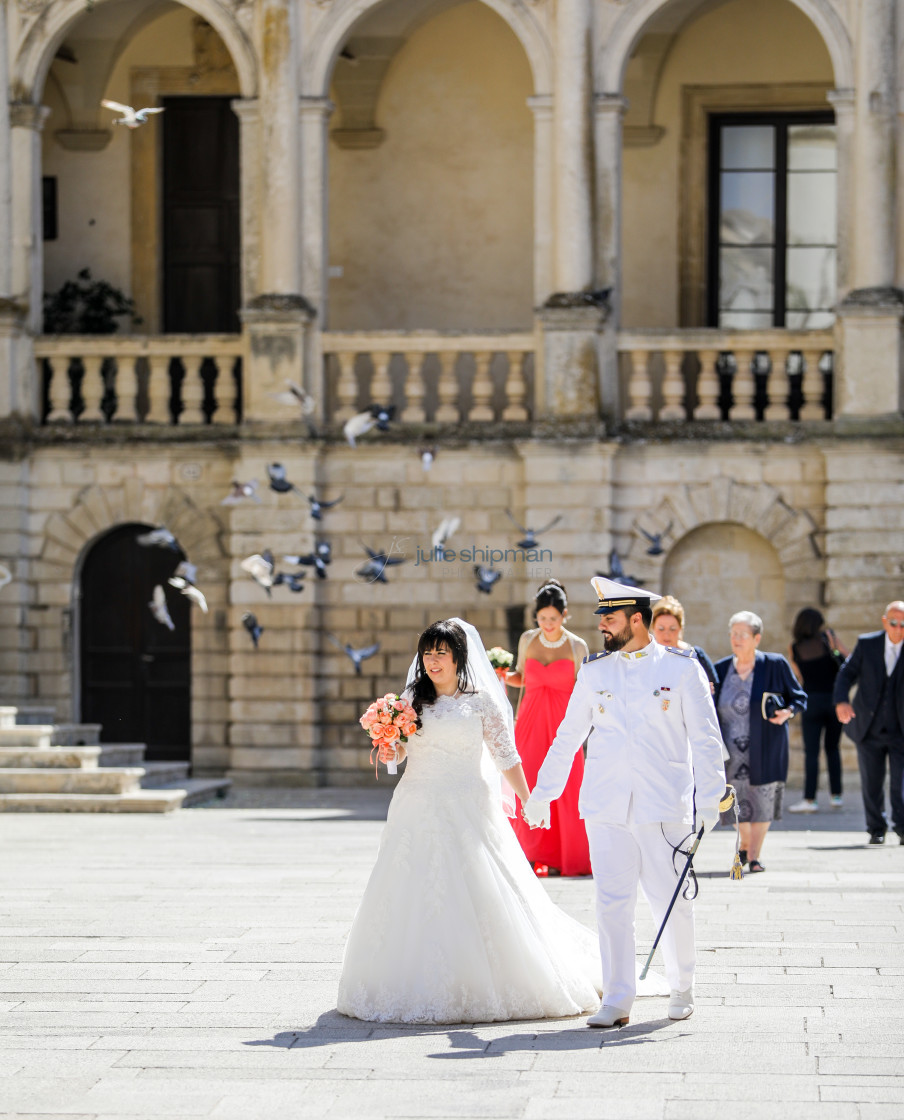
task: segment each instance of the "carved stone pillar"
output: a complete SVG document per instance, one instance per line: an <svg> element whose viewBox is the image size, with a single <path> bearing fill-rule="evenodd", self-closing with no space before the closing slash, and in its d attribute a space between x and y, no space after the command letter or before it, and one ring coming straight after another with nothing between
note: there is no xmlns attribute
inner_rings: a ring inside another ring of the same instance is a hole
<svg viewBox="0 0 904 1120"><path fill-rule="evenodd" d="M285 393L287 382L305 385L308 380L305 371L305 346L307 330L314 316L313 308L300 296L267 294L256 297L241 312L247 343L243 380L243 417L245 421L285 421L292 418L291 410L274 398L276 394Z"/></svg>
<svg viewBox="0 0 904 1120"><path fill-rule="evenodd" d="M534 116L534 302L537 307L545 302L554 289L554 262L553 258L555 218L554 203L553 159L554 143L553 100L551 95L528 97L528 105Z"/></svg>
<svg viewBox="0 0 904 1120"><path fill-rule="evenodd" d="M902 321L904 317L904 291L893 287L858 289L850 292L837 308L834 392L834 415L838 418L899 415L904 404L901 380L902 354Z"/></svg>
<svg viewBox="0 0 904 1120"><path fill-rule="evenodd" d="M538 313L541 335L540 366L536 380L537 418L550 417L565 419L592 419L600 414L600 396L598 348L608 309L574 297L554 296Z"/></svg>

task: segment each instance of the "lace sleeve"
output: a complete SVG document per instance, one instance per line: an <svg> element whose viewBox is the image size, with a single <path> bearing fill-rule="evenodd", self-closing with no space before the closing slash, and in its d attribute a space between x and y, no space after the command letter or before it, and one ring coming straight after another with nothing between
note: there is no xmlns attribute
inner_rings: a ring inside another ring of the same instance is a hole
<svg viewBox="0 0 904 1120"><path fill-rule="evenodd" d="M501 772L519 764L521 760L509 729L508 722L504 714L501 702L484 692L479 692L478 697L478 704L481 716L484 740L496 767Z"/></svg>

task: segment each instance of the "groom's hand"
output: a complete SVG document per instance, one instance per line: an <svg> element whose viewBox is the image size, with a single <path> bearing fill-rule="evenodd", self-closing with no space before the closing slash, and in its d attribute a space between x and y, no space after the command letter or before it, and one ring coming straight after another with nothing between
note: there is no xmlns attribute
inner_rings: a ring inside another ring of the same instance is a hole
<svg viewBox="0 0 904 1120"><path fill-rule="evenodd" d="M547 801L542 801L532 794L524 805L522 813L525 821L531 828L550 828L551 816L551 803Z"/></svg>

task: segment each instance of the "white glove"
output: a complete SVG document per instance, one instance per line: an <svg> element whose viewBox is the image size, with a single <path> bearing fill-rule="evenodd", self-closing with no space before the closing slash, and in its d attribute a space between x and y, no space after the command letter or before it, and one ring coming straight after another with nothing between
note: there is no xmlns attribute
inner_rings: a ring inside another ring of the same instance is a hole
<svg viewBox="0 0 904 1120"><path fill-rule="evenodd" d="M531 828L543 827L547 829L551 828L551 802L539 800L532 794L523 807L523 816Z"/></svg>
<svg viewBox="0 0 904 1120"><path fill-rule="evenodd" d="M707 832L713 829L720 820L720 811L718 805L702 809L698 808L696 813L697 831L702 827Z"/></svg>

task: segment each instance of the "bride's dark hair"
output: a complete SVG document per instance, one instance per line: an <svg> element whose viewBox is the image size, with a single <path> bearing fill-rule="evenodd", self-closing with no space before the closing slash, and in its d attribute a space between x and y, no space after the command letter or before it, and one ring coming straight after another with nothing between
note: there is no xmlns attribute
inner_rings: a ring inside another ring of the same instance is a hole
<svg viewBox="0 0 904 1120"><path fill-rule="evenodd" d="M424 706L429 706L436 702L437 694L433 682L426 672L423 658L425 653L433 649L446 648L450 651L457 673L459 690L463 692L470 691L467 669L467 638L463 629L453 620L433 622L421 635L418 641L416 670L413 684L410 688L412 706L417 714L417 727L421 727L421 716Z"/></svg>

